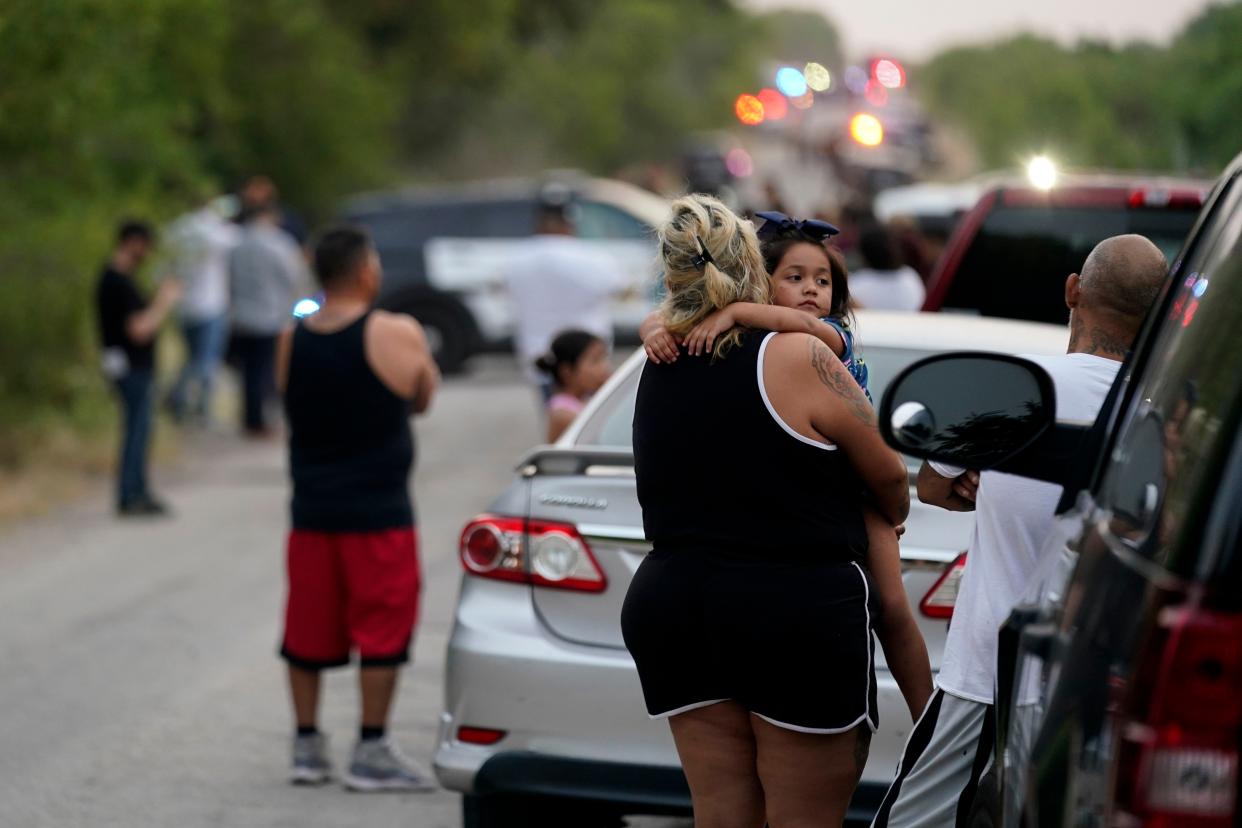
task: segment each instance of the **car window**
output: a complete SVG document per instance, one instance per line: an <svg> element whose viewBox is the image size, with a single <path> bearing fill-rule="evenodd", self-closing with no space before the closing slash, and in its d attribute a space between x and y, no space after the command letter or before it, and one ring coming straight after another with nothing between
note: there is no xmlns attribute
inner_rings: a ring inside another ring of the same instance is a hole
<svg viewBox="0 0 1242 828"><path fill-rule="evenodd" d="M1242 439L1236 438L1229 471L1230 485L1221 489L1220 504L1222 508L1225 527L1223 532L1224 542L1221 555L1217 565L1215 575L1220 588L1217 599L1219 603L1235 610L1242 608L1242 511L1236 508L1242 485Z"/></svg>
<svg viewBox="0 0 1242 828"><path fill-rule="evenodd" d="M422 282L425 278L424 248L430 239L446 237L461 238L510 238L530 236L534 231L535 215L534 200L509 198L496 200L450 200L400 204L388 209L358 214L348 218L369 230L380 255L386 275L385 290L397 290L414 282Z"/></svg>
<svg viewBox="0 0 1242 828"><path fill-rule="evenodd" d="M463 205L463 225L438 235L467 237L512 238L529 236L534 233L536 222L536 205L533 199L504 199Z"/></svg>
<svg viewBox="0 0 1242 828"><path fill-rule="evenodd" d="M1242 389L1242 350L1237 347L1236 333L1242 324L1242 188L1235 185L1216 213L1221 219L1204 243L1196 246L1183 264L1151 346L1150 357L1112 451L1100 490L1100 504L1113 512L1113 533L1175 572L1192 575L1198 564L1202 547L1198 541L1217 488L1225 455L1232 444Z"/></svg>
<svg viewBox="0 0 1242 828"><path fill-rule="evenodd" d="M370 213L353 218L354 222L360 224L368 230L380 255L385 272L391 279L392 284L405 284L414 279L420 280L424 278L423 246L433 228L429 221L428 210L420 208L397 208L387 211Z"/></svg>
<svg viewBox="0 0 1242 828"><path fill-rule="evenodd" d="M580 238L593 239L643 239L651 237L653 232L651 228L633 216L614 206L597 202L580 202L578 206L576 221L576 233Z"/></svg>
<svg viewBox="0 0 1242 828"><path fill-rule="evenodd" d="M904 368L919 359L932 355L936 351L906 348L878 347L868 347L864 336L859 336L856 342L857 348L862 355L868 368L868 387L874 401L878 405L889 383Z"/></svg>
<svg viewBox="0 0 1242 828"><path fill-rule="evenodd" d="M1197 214L1191 210L1142 208L1137 209L1049 206L1006 206L1001 203L987 216L963 258L944 299L943 310L976 312L983 315L1063 324L1068 320L1063 291L1065 277L1078 271L1094 246L1106 237L1133 232L1149 236L1172 261L1192 226Z"/></svg>
<svg viewBox="0 0 1242 828"><path fill-rule="evenodd" d="M632 425L638 384L641 373L641 364L639 369L631 371L624 381L613 388L612 392L584 424L576 442L577 446L593 446L632 449Z"/></svg>
<svg viewBox="0 0 1242 828"><path fill-rule="evenodd" d="M576 445L589 446L632 448L632 426L637 386L641 371L636 369L613 392L584 424ZM913 349L880 347L870 348L860 338L859 345L868 366L869 373L868 384L874 399L878 402L891 379L902 369L918 359L931 355L933 351ZM907 464L917 469L916 461L907 457Z"/></svg>

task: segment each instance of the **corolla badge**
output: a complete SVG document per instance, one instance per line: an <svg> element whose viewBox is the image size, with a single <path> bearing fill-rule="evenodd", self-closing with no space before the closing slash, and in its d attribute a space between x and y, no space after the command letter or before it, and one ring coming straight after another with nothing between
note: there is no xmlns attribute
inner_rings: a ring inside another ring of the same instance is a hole
<svg viewBox="0 0 1242 828"><path fill-rule="evenodd" d="M555 494L544 494L539 497L540 504L549 505L600 510L608 508L608 501L603 498Z"/></svg>

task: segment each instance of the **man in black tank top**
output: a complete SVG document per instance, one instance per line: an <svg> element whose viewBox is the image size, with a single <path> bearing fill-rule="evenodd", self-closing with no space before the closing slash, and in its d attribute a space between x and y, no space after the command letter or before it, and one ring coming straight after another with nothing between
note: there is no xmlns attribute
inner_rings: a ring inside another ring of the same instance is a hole
<svg viewBox="0 0 1242 828"><path fill-rule="evenodd" d="M281 654L287 662L297 731L293 744L292 782L317 785L330 777L325 738L316 727L321 669L347 664L355 650L360 661L361 723L359 738L343 780L353 790L430 790L436 786L384 734L401 664L407 661L418 610L420 579L414 514L408 484L415 453L409 415L427 410L440 378L420 326L409 316L370 309L382 278L378 256L364 230L342 228L325 233L315 250L315 270L326 295L320 311L281 335L277 345L277 383L283 392L289 429L292 527L287 546L288 598Z"/></svg>

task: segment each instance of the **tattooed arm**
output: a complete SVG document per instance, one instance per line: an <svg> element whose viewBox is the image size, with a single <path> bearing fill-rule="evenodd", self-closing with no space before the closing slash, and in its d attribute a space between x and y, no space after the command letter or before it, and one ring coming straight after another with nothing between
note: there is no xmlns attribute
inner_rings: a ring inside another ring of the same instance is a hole
<svg viewBox="0 0 1242 828"><path fill-rule="evenodd" d="M808 386L815 389L807 398L811 406L810 419L815 429L843 450L872 496L877 510L895 525L904 522L910 506L908 473L903 458L885 444L879 433L874 410L855 381L832 351L822 341L807 336L802 361L805 373L811 374Z"/></svg>

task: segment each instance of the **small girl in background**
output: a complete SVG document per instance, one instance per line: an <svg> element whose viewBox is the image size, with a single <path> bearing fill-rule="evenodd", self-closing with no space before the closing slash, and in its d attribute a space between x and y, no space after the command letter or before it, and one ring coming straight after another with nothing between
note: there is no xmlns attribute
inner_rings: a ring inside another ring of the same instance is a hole
<svg viewBox="0 0 1242 828"><path fill-rule="evenodd" d="M590 398L607 380L612 373L607 344L595 334L580 330L567 330L560 333L553 339L548 353L536 360L535 366L549 376L553 386L553 392L547 403L548 426L547 443L555 442L583 409Z"/></svg>
<svg viewBox="0 0 1242 828"><path fill-rule="evenodd" d="M640 331L649 360L659 363L676 361L682 344L691 356L711 353L715 340L737 326L782 332L806 332L818 338L837 355L869 400L868 371L860 356L854 353L847 269L842 256L824 243L838 229L819 220L796 220L777 212L759 212L754 215L765 222L757 231L771 286L771 304L735 303L715 311L695 327L681 343L667 331L658 312L648 317ZM909 706L912 719L917 720L933 690L927 648L909 606L896 549L901 528L893 526L873 508L863 510L869 542L868 569L876 584L880 611L875 627L891 671Z"/></svg>

